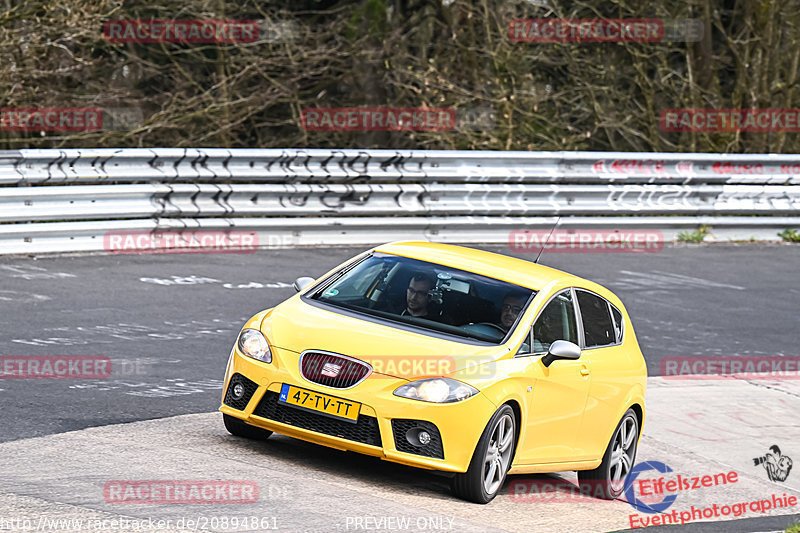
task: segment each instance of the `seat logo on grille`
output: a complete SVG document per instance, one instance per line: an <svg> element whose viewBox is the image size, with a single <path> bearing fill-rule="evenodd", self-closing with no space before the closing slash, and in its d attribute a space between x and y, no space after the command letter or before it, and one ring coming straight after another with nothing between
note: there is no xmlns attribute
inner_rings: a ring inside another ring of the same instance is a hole
<svg viewBox="0 0 800 533"><path fill-rule="evenodd" d="M321 375L333 378L337 377L343 366L336 364L328 362L329 363L325 363L321 372Z"/></svg>

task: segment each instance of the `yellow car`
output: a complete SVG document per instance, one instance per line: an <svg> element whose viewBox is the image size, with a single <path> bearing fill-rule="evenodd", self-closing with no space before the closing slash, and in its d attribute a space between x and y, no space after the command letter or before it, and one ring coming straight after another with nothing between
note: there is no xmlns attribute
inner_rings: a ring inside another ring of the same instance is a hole
<svg viewBox="0 0 800 533"><path fill-rule="evenodd" d="M379 246L344 263L318 279L300 278L294 283L298 293L275 307L257 314L245 324L231 352L226 369L221 409L228 432L241 437L265 438L274 432L342 450L353 451L412 466L451 473L454 494L475 503L488 503L499 493L507 475L577 470L582 492L604 498L618 498L634 461L645 411L646 366L628 315L620 299L600 285L560 271L523 260L457 246L423 242L399 242Z"/></svg>

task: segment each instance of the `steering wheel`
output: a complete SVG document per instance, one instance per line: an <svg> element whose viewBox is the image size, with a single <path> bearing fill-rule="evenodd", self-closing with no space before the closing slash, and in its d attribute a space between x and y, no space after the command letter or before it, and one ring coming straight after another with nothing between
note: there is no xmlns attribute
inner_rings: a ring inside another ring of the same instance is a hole
<svg viewBox="0 0 800 533"><path fill-rule="evenodd" d="M496 324L487 322L480 322L482 323L470 324L473 325L478 325L489 326L495 329L496 331L504 336L506 335L507 331L505 330L500 326Z"/></svg>

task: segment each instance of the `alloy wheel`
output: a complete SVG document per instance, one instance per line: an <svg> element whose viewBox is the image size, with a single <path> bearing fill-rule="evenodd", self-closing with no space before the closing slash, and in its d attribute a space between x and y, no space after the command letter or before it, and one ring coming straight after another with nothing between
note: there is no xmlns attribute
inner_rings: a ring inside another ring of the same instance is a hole
<svg viewBox="0 0 800 533"><path fill-rule="evenodd" d="M492 430L490 439L483 462L483 483L486 493L492 495L499 490L509 466L512 454L515 431L513 417L509 414L504 414L496 423Z"/></svg>
<svg viewBox="0 0 800 533"><path fill-rule="evenodd" d="M634 416L628 415L621 423L614 437L609 467L609 479L613 493L618 493L622 492L626 478L631 469L635 450L636 439L638 434L637 422Z"/></svg>

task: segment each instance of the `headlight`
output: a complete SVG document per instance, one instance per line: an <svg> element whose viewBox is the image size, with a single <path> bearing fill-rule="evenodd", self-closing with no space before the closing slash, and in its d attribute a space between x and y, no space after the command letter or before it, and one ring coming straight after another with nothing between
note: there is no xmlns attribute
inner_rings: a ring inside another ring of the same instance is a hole
<svg viewBox="0 0 800 533"><path fill-rule="evenodd" d="M263 334L258 330L246 328L241 331L237 343L238 348L241 353L249 357L268 363L272 361L272 355L267 341Z"/></svg>
<svg viewBox="0 0 800 533"><path fill-rule="evenodd" d="M449 378L426 378L403 385L394 391L394 395L407 398L436 403L451 403L461 401L470 397L479 392L478 390L471 386L459 381Z"/></svg>

